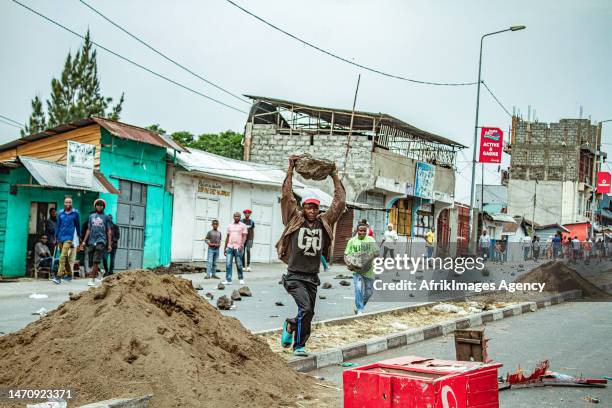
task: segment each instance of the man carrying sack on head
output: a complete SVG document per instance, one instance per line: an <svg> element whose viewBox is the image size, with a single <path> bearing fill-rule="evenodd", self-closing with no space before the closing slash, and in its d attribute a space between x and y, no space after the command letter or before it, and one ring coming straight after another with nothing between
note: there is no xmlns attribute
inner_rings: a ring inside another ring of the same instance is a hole
<svg viewBox="0 0 612 408"><path fill-rule="evenodd" d="M276 246L280 259L287 264L287 272L282 278L283 285L296 302L298 309L296 317L286 319L283 325L283 332L281 340L282 346L286 348L293 346L294 356L308 356L305 346L311 331L311 322L313 318L317 289L320 284L319 273L321 255L328 256L333 238L333 226L345 210L346 193L334 165L329 175L332 179L334 184L334 194L332 203L326 212L319 214L320 200L314 193L306 193L302 198L302 209L300 209L293 194L292 185L293 172L299 157L293 156L289 159L289 164L286 177L282 187L281 206L282 219L285 226L282 236Z"/></svg>

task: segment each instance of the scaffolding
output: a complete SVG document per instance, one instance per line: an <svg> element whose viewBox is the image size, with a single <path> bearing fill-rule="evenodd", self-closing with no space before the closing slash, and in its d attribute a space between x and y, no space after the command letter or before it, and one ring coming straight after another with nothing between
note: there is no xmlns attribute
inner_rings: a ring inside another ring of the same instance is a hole
<svg viewBox="0 0 612 408"><path fill-rule="evenodd" d="M341 136L366 137L373 142L372 149L379 148L409 158L443 167L455 169L456 157L457 152L465 146L446 138L424 131L406 123L388 114L357 111L320 107L272 98L245 95L253 100L248 121L254 125L274 125L278 134L294 136L305 135L310 137L312 145L313 138L319 135Z"/></svg>

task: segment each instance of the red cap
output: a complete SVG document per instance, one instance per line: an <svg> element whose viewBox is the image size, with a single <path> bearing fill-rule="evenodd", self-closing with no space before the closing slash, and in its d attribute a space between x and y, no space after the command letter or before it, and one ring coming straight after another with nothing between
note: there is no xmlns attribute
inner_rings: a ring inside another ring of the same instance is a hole
<svg viewBox="0 0 612 408"><path fill-rule="evenodd" d="M243 212L243 213L248 214L252 213L253 212L249 209L245 209Z"/></svg>
<svg viewBox="0 0 612 408"><path fill-rule="evenodd" d="M315 198L308 198L304 200L303 203L304 204L312 203L317 205L320 206L320 200L319 200Z"/></svg>

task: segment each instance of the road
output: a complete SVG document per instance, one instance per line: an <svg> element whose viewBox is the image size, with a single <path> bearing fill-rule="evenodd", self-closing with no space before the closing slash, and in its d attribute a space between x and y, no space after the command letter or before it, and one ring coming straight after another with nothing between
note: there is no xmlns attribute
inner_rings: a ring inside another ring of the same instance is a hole
<svg viewBox="0 0 612 408"><path fill-rule="evenodd" d="M492 359L503 363L500 374L514 371L519 365L529 373L539 360L550 359L551 370L573 375L593 377L612 376L612 354L609 349L612 332L612 303L604 302L599 303L573 302L552 307L511 318L493 322L486 325L486 335L491 339L489 343L489 354ZM585 388L555 387L509 390L500 392L500 408L587 407L591 405L581 399L588 394L599 399L601 407L612 407L612 383L607 389ZM360 365L405 355L413 355L446 359L455 359L454 341L452 336L433 339L352 361ZM338 384L342 384L342 367L334 366L311 372L311 374L323 377Z"/></svg>
<svg viewBox="0 0 612 408"><path fill-rule="evenodd" d="M236 309L221 312L225 315L238 318L246 328L256 331L279 328L285 318L296 314L297 310L292 299L278 282L286 266L280 263L251 265L254 272L245 272L246 283L254 295L236 303ZM23 279L17 282L8 282L0 283L0 334L16 331L39 318L33 312L43 307L50 311L69 299L69 292L80 292L88 289L87 279L76 279L72 282L56 285L46 280ZM321 282L329 282L333 285L332 289L319 289L319 294L326 296L326 299L317 299L314 321L353 315L354 291L351 278L351 286L344 287L338 285L339 280L333 278L339 274L351 274L342 266L332 266L330 271L320 275ZM206 280L203 273L179 275L192 281L195 287L200 283L204 289L198 292L203 296L207 292L211 292L215 297L211 304L216 305L216 298L224 294L229 297L231 290L240 288L234 271L233 285L228 287L223 291L217 291L216 286L222 280ZM379 302L368 304L367 311L378 311L394 307L404 306L414 302ZM45 294L49 298L41 299L30 299L29 296L34 293ZM276 301L282 302L285 306L275 306ZM220 277L225 274L217 272Z"/></svg>

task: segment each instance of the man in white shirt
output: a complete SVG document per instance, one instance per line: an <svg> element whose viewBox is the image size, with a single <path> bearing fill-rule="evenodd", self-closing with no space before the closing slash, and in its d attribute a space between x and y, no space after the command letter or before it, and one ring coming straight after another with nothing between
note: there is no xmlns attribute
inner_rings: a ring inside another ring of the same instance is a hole
<svg viewBox="0 0 612 408"><path fill-rule="evenodd" d="M390 253L392 259L394 257L394 253L396 245L398 238L398 234L393 228L393 224L389 223L387 229L384 233L383 239L381 243L383 247L383 258L387 258L387 253Z"/></svg>
<svg viewBox="0 0 612 408"><path fill-rule="evenodd" d="M480 256L485 260L487 260L490 248L490 238L488 235L486 230L483 230L478 242L479 242L479 246L478 244Z"/></svg>

